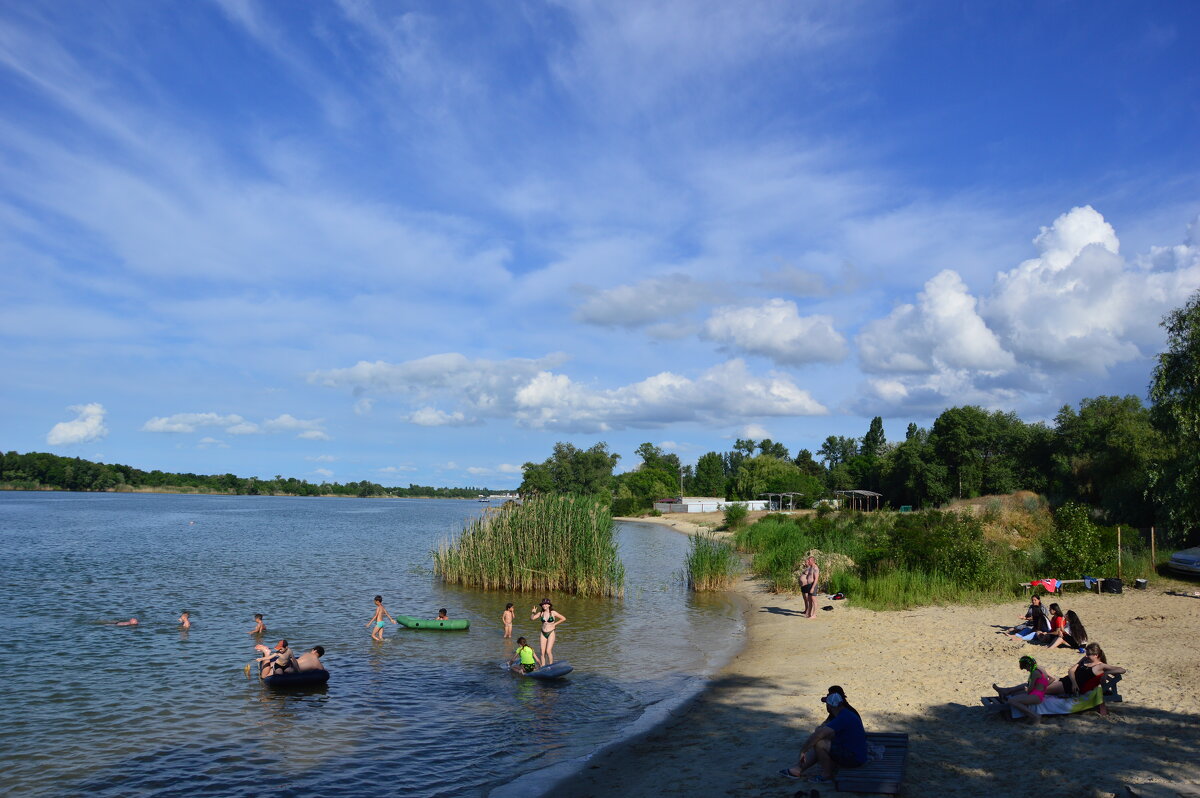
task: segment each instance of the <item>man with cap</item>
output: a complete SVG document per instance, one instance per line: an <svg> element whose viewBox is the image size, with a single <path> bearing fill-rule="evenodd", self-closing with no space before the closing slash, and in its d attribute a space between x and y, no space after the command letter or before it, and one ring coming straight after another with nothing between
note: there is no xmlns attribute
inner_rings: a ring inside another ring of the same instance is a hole
<svg viewBox="0 0 1200 798"><path fill-rule="evenodd" d="M802 746L797 765L780 770L781 775L791 779L801 778L805 770L819 764L822 772L811 780L819 782L831 781L837 767L857 767L866 763L868 757L866 735L859 713L847 701L842 686L830 686L826 696L820 700L827 706L828 717L809 737Z"/></svg>

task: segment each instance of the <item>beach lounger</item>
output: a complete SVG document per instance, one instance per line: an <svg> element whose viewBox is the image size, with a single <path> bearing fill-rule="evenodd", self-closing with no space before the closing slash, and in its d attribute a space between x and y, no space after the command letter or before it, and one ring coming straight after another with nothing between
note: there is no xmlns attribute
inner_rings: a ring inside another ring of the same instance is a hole
<svg viewBox="0 0 1200 798"><path fill-rule="evenodd" d="M1042 703L1033 707L1036 714L1043 715L1060 715L1071 714L1097 708L1102 704L1118 703L1124 701L1117 690L1117 684L1122 678L1120 674L1109 674L1101 684L1085 695L1067 696L1047 696ZM982 697L981 702L988 711L998 711L1009 710L1012 718L1023 717L1019 711L1002 703L996 695Z"/></svg>
<svg viewBox="0 0 1200 798"><path fill-rule="evenodd" d="M905 772L908 747L908 735L904 733L867 733L868 748L880 746L883 750L883 758L871 760L861 767L839 769L834 779L836 790L844 792L897 794L900 790Z"/></svg>

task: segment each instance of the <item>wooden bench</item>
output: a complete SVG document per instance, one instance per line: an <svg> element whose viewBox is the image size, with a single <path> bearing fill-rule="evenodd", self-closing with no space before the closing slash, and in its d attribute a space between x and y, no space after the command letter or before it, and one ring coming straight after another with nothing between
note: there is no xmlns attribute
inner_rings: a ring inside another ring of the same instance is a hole
<svg viewBox="0 0 1200 798"><path fill-rule="evenodd" d="M835 786L838 791L865 793L877 793L896 794L900 791L905 773L908 747L908 733L867 733L867 746L883 746L885 755L880 759L868 761L865 765L855 768L840 768L835 777Z"/></svg>
<svg viewBox="0 0 1200 798"><path fill-rule="evenodd" d="M1059 580L1056 591L1054 592L1061 594L1063 585L1070 584L1085 584L1086 580L1079 579L1077 580ZM1020 583L1027 593L1032 588L1032 582ZM1095 589L1098 595L1100 592L1100 582L1103 580L1097 579L1095 580Z"/></svg>
<svg viewBox="0 0 1200 798"><path fill-rule="evenodd" d="M1122 679L1122 674L1107 674L1101 684L1105 704L1123 702L1123 698L1118 691L1118 682ZM994 695L981 697L981 702L987 712L1008 710L1008 705L1002 702L998 696Z"/></svg>

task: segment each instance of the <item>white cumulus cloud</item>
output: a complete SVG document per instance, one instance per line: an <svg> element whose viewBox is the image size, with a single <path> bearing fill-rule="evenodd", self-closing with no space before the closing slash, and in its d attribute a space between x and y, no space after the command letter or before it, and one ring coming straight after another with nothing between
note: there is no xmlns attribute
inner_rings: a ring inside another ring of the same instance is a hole
<svg viewBox="0 0 1200 798"><path fill-rule="evenodd" d="M1045 391L1061 374L1104 375L1120 364L1151 357L1163 343L1159 321L1200 287L1200 246L1196 240L1200 219L1192 224L1185 244L1155 248L1131 260L1122 256L1116 231L1093 207L1083 205L1061 215L1033 239L1036 256L997 274L992 287L976 299L956 272L946 269L927 282L914 303L902 305L884 318L865 324L857 339L862 369L871 374L853 408L860 412L935 413L953 403L1013 408L1023 398Z"/></svg>
<svg viewBox="0 0 1200 798"><path fill-rule="evenodd" d="M927 282L916 303L901 305L885 318L865 325L858 339L862 366L869 372L935 372L950 369L970 369L985 372L1001 372L1011 370L1017 364L1012 355L1003 348L996 336L977 312L977 302L959 276L946 269Z"/></svg>
<svg viewBox="0 0 1200 798"><path fill-rule="evenodd" d="M740 358L713 367L693 378L665 371L635 383L614 388L599 388L573 381L570 377L545 367L559 360L555 355L537 360L516 359L502 361L470 360L454 353L396 364L376 362L309 375L312 381L357 392L370 390L393 393L422 400L422 406L405 416L409 422L425 426L465 425L489 418L505 418L527 428L590 432L632 427L653 428L677 422L696 421L718 424L744 423L747 418L766 416L825 415L827 409L787 376L773 373L762 377L750 373ZM431 400L453 404L453 408L440 407Z"/></svg>
<svg viewBox="0 0 1200 798"><path fill-rule="evenodd" d="M89 442L101 439L107 436L108 430L104 423L106 411L100 403L89 403L82 405L69 406L68 410L77 414L72 420L55 424L46 436L47 443L53 445L68 445Z"/></svg>
<svg viewBox="0 0 1200 798"><path fill-rule="evenodd" d="M705 324L704 333L707 338L749 354L765 356L782 365L797 366L815 362L840 362L846 355L846 339L834 329L832 318L825 315L801 316L794 302L774 297L758 307L728 307L715 310Z"/></svg>

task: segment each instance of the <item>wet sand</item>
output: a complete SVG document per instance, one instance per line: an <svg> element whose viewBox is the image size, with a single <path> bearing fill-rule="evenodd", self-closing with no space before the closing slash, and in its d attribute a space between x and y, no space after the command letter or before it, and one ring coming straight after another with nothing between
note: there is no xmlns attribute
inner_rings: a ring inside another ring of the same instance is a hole
<svg viewBox="0 0 1200 798"><path fill-rule="evenodd" d="M1017 622L1025 602L878 613L821 598L817 619L802 618L800 598L770 594L748 579L738 589L747 602L747 646L696 700L648 733L594 756L579 773L554 787L548 795L564 798L652 796L782 796L815 786L782 778L776 771L794 762L799 745L825 715L819 699L830 684L842 685L870 731L898 731L911 735L904 795L1021 798L1031 795L1083 797L1141 794L1150 798L1200 793L1200 597L1167 593L1200 591L1200 584L1154 580L1148 590L1106 596L1074 590L1057 600L1066 609L1075 609L1111 662L1130 670L1119 686L1125 702L1112 705L1109 718L1093 713L1047 718L1037 727L985 714L979 700L995 681L1006 686L1023 682L1016 658L1030 653L1054 675L1062 675L1079 657L1077 651L1030 646L997 633L999 627ZM682 531L686 520L654 519ZM822 796L841 795L829 785L818 785ZM1044 752L1035 765L1030 763L1030 750Z"/></svg>

